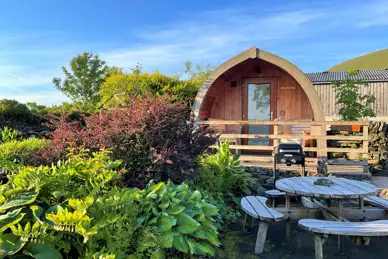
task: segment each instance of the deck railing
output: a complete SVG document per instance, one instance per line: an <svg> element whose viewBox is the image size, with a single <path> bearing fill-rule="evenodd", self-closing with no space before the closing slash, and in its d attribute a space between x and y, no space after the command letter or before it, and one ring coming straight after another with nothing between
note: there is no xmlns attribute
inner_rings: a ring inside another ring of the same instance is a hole
<svg viewBox="0 0 388 259"><path fill-rule="evenodd" d="M264 138L272 139L272 144L268 146L234 144L230 145L230 149L247 150L254 150L261 151L268 150L272 151L275 149L282 139L316 140L316 145L312 147L304 147L304 151L311 152L317 152L318 157L327 157L328 152L356 153L363 154L368 154L368 126L369 124L367 120L361 121L305 121L301 120L291 121L256 121L252 120L248 121L240 120L204 120L196 121L197 125L211 125L215 126L224 125L238 125L242 126L249 125L269 125L273 126L273 134L238 134L225 132L220 135L220 138L225 139L241 139ZM327 135L327 130L329 126L344 126L359 125L362 129L362 135L358 136ZM300 126L302 125L310 128L310 133L308 136L302 132L299 134L285 134L279 133L279 127L293 125ZM331 147L327 147L327 140L358 141L362 141L362 148Z"/></svg>

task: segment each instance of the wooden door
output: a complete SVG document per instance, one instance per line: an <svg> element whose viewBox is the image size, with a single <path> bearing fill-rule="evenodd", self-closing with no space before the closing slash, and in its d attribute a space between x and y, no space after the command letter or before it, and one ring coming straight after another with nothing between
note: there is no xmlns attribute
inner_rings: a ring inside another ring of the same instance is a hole
<svg viewBox="0 0 388 259"><path fill-rule="evenodd" d="M276 118L276 93L275 80L269 79L254 78L252 79L246 79L243 88L243 120L257 120L270 121ZM273 126L267 125L246 125L242 131L246 134L273 134ZM246 139L244 144L251 145L267 146L272 145L272 141L268 138L254 138L250 139Z"/></svg>

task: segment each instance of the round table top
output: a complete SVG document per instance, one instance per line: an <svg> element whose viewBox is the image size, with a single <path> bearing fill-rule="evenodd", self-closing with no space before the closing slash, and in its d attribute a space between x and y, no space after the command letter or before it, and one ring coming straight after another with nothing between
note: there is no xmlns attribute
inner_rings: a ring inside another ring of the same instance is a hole
<svg viewBox="0 0 388 259"><path fill-rule="evenodd" d="M378 188L371 184L365 182L340 178L316 177L294 177L290 178L287 178L276 181L276 188L287 193L297 194L303 196L311 197L332 198L344 199L345 198L358 198L368 196L372 196L377 194ZM328 186L317 185L313 183L318 179L323 179L321 178L330 180L335 184Z"/></svg>

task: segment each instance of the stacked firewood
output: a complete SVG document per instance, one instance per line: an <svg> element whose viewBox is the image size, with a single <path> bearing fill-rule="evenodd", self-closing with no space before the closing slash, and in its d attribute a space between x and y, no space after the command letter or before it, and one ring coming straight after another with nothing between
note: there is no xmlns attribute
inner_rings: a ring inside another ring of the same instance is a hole
<svg viewBox="0 0 388 259"><path fill-rule="evenodd" d="M385 163L388 159L388 123L381 121L377 122L369 122L369 148L368 146L369 153L369 160L372 160L373 163L383 165L388 168L388 162L386 166Z"/></svg>
<svg viewBox="0 0 388 259"><path fill-rule="evenodd" d="M346 140L328 140L327 145L329 146L327 147L346 148L356 148L354 149L362 148L362 141ZM327 155L329 155L329 159L343 159L358 160L362 160L363 158L362 154L356 153L333 152L332 152ZM362 132L352 132L350 127L347 131L347 128L342 128L338 127L328 131L327 132L328 135L354 136L362 136Z"/></svg>

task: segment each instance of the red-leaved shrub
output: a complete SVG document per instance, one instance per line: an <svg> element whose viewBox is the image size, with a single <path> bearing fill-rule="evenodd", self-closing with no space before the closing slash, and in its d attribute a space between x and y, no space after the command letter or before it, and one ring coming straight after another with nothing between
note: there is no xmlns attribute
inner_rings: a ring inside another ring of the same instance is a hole
<svg viewBox="0 0 388 259"><path fill-rule="evenodd" d="M65 157L67 147L83 147L93 151L109 148L112 152L113 159L123 159L123 165L127 172L123 176L127 184L131 186L143 187L150 179L159 180L165 180L170 179L176 182L180 182L193 175L195 168L195 158L214 141L209 131L202 129L187 119L187 110L183 103L171 103L169 97L162 97L156 98L147 97L140 99L133 99L128 107L114 109L84 117L77 121L68 121L66 116L50 121L56 129L52 134L52 143L47 149L43 149L30 155L30 160L34 163L51 163Z"/></svg>

